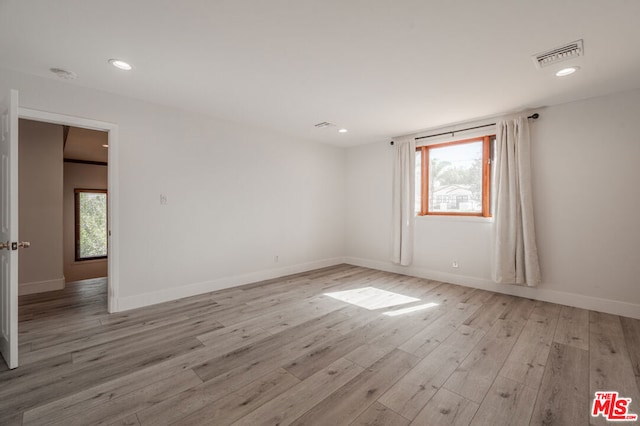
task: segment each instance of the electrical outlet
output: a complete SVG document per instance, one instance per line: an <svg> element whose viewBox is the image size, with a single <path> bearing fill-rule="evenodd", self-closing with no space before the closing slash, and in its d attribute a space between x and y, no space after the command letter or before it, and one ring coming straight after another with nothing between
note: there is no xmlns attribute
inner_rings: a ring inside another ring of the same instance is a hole
<svg viewBox="0 0 640 426"><path fill-rule="evenodd" d="M167 196L164 194L160 194L160 204L163 205L167 205L168 203Z"/></svg>
<svg viewBox="0 0 640 426"><path fill-rule="evenodd" d="M452 263L452 267L455 268L459 268L459 264L457 260L454 260Z"/></svg>

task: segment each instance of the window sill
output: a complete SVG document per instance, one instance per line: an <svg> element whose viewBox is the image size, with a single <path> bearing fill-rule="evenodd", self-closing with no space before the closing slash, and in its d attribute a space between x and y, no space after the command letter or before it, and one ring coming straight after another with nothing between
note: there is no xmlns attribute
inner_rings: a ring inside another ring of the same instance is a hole
<svg viewBox="0 0 640 426"><path fill-rule="evenodd" d="M446 215L428 215L420 216L416 215L416 220L421 221L430 221L453 222L464 222L487 223L493 223L494 220L493 217L468 216Z"/></svg>
<svg viewBox="0 0 640 426"><path fill-rule="evenodd" d="M79 260L74 260L74 264L85 264L102 263L106 262L108 259L108 257L104 257L100 258L93 259Z"/></svg>

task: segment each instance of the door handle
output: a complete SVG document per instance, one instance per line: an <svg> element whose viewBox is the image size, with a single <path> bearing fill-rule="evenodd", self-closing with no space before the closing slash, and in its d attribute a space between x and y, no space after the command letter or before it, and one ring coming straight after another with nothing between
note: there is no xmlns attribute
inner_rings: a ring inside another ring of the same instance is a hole
<svg viewBox="0 0 640 426"><path fill-rule="evenodd" d="M6 243L0 242L0 250L4 249L11 250L16 250L19 248L29 248L31 244L31 243L27 241L19 242L20 243L14 242L12 243L8 241Z"/></svg>

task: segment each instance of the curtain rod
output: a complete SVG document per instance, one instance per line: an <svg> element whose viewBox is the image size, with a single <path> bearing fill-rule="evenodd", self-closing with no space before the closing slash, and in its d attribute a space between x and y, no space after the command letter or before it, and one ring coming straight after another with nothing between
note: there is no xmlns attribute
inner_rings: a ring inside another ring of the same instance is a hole
<svg viewBox="0 0 640 426"><path fill-rule="evenodd" d="M415 140L425 139L445 135L449 135L454 136L455 133L471 130L487 127L493 126L498 123L491 123L488 124L472 127L457 130L441 133L431 135L423 136L415 138ZM534 119L534 120L539 118L539 113L535 113L530 116L526 117L529 119ZM394 145L394 141L390 141L390 145Z"/></svg>

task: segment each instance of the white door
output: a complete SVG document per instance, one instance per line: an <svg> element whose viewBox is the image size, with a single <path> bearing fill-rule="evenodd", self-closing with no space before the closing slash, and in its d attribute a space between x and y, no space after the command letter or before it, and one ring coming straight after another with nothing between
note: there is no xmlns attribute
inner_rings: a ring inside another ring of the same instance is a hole
<svg viewBox="0 0 640 426"><path fill-rule="evenodd" d="M12 90L7 93L0 103L1 122L0 153L0 286L0 351L9 368L13 369L18 366L18 254L17 250L18 232L18 91Z"/></svg>

